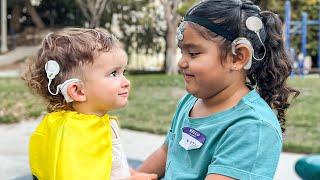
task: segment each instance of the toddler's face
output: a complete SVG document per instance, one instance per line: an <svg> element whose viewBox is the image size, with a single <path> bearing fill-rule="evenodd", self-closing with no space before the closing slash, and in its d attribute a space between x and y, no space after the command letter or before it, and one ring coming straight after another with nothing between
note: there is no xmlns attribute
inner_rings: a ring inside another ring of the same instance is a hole
<svg viewBox="0 0 320 180"><path fill-rule="evenodd" d="M194 29L188 24L186 24L183 34L183 40L179 42L179 48L181 49L182 57L178 64L181 71L184 77L186 88L188 92L199 98L208 98L213 96L217 94L227 87L230 83L230 71L227 59L222 61L220 58L220 53L219 48L217 43L211 40L207 40L204 38Z"/></svg>
<svg viewBox="0 0 320 180"><path fill-rule="evenodd" d="M103 52L98 56L94 59L94 63L85 68L85 75L84 92L87 98L87 102L92 110L98 113L101 112L102 114L108 111L124 107L127 103L130 89L130 83L128 79L124 76L124 72L126 68L127 64L127 56L124 50L116 47L107 52Z"/></svg>

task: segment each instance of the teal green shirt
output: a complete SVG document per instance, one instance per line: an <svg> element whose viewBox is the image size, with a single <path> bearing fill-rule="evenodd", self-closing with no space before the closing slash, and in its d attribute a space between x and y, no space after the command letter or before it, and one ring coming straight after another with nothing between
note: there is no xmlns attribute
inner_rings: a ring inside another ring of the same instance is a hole
<svg viewBox="0 0 320 180"><path fill-rule="evenodd" d="M249 179L256 180L272 179L275 173L282 147L282 135L280 125L274 112L254 89L242 98L238 104L232 108L222 112L216 113L204 118L193 118L189 117L189 113L198 98L188 94L181 99L178 106L165 142L168 146L168 150L165 177L165 179L172 180L197 180L204 179L209 174L219 174L237 179L245 180ZM196 149L188 150L182 147L179 143L182 137L182 128L188 127L196 130L205 136L205 141L201 147Z"/></svg>

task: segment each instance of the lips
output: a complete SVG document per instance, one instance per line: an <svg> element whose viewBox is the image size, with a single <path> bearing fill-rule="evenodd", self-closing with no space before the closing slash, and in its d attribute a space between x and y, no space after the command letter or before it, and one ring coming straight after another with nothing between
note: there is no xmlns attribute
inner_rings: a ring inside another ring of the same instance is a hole
<svg viewBox="0 0 320 180"><path fill-rule="evenodd" d="M187 81L195 77L193 74L189 73L184 73L184 79Z"/></svg>
<svg viewBox="0 0 320 180"><path fill-rule="evenodd" d="M121 92L123 93L119 93L118 95L124 97L128 97L129 93L127 92Z"/></svg>

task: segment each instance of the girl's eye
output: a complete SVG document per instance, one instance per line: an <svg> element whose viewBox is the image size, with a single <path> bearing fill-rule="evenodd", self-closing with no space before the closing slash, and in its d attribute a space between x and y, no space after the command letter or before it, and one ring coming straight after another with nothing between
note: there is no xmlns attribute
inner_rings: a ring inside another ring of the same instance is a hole
<svg viewBox="0 0 320 180"><path fill-rule="evenodd" d="M201 53L190 53L188 54L192 57L195 57Z"/></svg>

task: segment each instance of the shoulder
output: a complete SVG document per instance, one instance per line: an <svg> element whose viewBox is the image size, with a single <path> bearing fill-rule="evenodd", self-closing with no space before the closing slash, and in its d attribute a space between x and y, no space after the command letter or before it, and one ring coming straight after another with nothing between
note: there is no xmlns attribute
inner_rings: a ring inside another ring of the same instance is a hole
<svg viewBox="0 0 320 180"><path fill-rule="evenodd" d="M250 95L245 98L244 97L243 104L244 104L241 115L244 120L239 124L243 123L249 125L260 124L260 126L264 126L274 130L277 135L281 138L282 138L282 133L281 129L280 124L276 115L276 114L260 95L255 91L252 91Z"/></svg>
<svg viewBox="0 0 320 180"><path fill-rule="evenodd" d="M193 104L196 100L197 98L192 95L188 93L186 94L181 98L180 99L177 106L177 109L180 109L186 106L188 106L193 105Z"/></svg>
<svg viewBox="0 0 320 180"><path fill-rule="evenodd" d="M211 173L219 173L229 175L238 179L247 179L249 176L258 178L258 175L262 177L273 177L275 171L278 163L282 147L282 138L274 126L262 119L253 112L251 116L243 117L229 126L220 139L215 150L214 155L215 161L209 167Z"/></svg>
<svg viewBox="0 0 320 180"><path fill-rule="evenodd" d="M61 123L61 119L63 119L63 112L62 114L59 110L58 112L54 112L48 113L45 115L44 116L37 127L34 133L39 134L46 134L48 133L48 129L55 127L58 127L57 123Z"/></svg>

